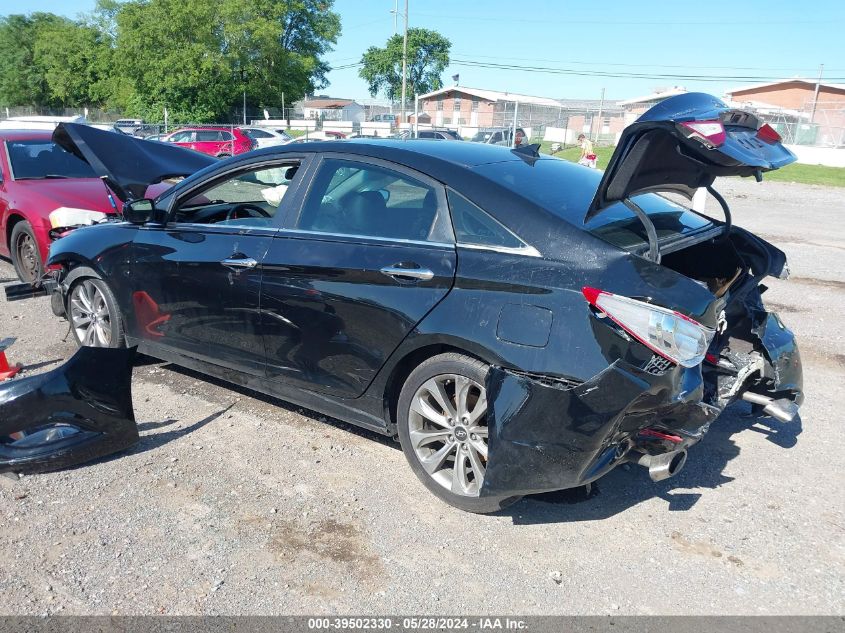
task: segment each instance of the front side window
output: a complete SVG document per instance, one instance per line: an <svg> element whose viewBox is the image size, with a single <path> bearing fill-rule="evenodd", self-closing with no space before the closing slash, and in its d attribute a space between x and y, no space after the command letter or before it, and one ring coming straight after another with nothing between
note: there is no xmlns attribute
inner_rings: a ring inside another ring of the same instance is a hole
<svg viewBox="0 0 845 633"><path fill-rule="evenodd" d="M298 229L337 234L412 240L432 240L437 223L438 209L437 193L434 188L416 179L384 167L339 159L327 159L322 162L303 209Z"/></svg>
<svg viewBox="0 0 845 633"><path fill-rule="evenodd" d="M288 161L280 164L239 173L217 182L199 192L191 192L188 198L179 201L172 220L178 223L209 224L254 228L274 226L274 218L287 191L297 173L299 165L298 161Z"/></svg>
<svg viewBox="0 0 845 633"><path fill-rule="evenodd" d="M450 189L447 193L456 239L459 244L468 245L519 249L526 248L526 244L519 238L476 205Z"/></svg>
<svg viewBox="0 0 845 633"><path fill-rule="evenodd" d="M169 138L170 142L175 142L179 143L192 142L194 133L193 131L183 131L175 133Z"/></svg>
<svg viewBox="0 0 845 633"><path fill-rule="evenodd" d="M270 138L273 136L267 132L262 130L252 129L243 129L243 133L250 138L254 139L263 138Z"/></svg>

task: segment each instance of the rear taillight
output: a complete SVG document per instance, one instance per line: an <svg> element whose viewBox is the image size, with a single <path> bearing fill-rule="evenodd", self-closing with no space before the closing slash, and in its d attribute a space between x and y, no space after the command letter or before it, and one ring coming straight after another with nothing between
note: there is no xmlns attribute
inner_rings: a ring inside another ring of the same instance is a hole
<svg viewBox="0 0 845 633"><path fill-rule="evenodd" d="M618 325L634 338L656 353L676 363L686 367L694 367L702 362L715 331L705 327L696 321L678 312L594 288L585 287L581 290L588 302Z"/></svg>
<svg viewBox="0 0 845 633"><path fill-rule="evenodd" d="M776 143L782 140L778 132L767 123L764 123L757 131L756 136L761 140L768 143Z"/></svg>
<svg viewBox="0 0 845 633"><path fill-rule="evenodd" d="M688 138L695 138L710 148L721 146L726 141L726 134L724 126L720 120L707 120L705 121L694 121L682 122L681 126L686 129Z"/></svg>

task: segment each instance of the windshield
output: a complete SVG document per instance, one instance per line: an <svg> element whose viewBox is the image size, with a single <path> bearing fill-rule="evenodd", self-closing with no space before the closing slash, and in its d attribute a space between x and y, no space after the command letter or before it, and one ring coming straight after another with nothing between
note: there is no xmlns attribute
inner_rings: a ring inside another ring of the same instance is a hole
<svg viewBox="0 0 845 633"><path fill-rule="evenodd" d="M88 164L49 140L22 140L6 142L14 176L16 180L27 179L66 178L96 178L95 173Z"/></svg>
<svg viewBox="0 0 845 633"><path fill-rule="evenodd" d="M583 168L561 159L548 158L535 161L533 165L521 160L481 165L475 168L479 173L509 188L561 218L621 248L632 249L647 243L645 228L630 209L620 202L609 207L584 225L583 220L600 181L602 172ZM655 226L660 241L669 240L714 226L710 220L660 195L644 194L632 198L648 215Z"/></svg>

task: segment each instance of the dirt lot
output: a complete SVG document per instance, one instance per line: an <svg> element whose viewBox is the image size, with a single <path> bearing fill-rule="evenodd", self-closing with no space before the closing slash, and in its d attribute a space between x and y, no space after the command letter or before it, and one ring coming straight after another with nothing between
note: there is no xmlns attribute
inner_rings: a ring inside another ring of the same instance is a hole
<svg viewBox="0 0 845 633"><path fill-rule="evenodd" d="M840 190L788 184L731 182L721 187L732 203L736 222L758 232L788 252L794 277L789 281L772 280L765 298L797 333L805 364L806 403L798 424L749 417L746 405L732 406L691 453L686 470L676 478L654 485L640 467L618 469L597 483L593 495L562 493L524 500L499 516L473 516L442 505L417 482L393 441L166 365L146 364L135 369L134 402L143 440L129 453L66 472L0 480L0 614L132 614L513 613L532 614L842 614L845 591L845 465L840 414L845 407L845 204ZM9 356L29 366L27 373L47 370L73 354L74 344L63 341L67 325L52 316L46 298L0 305L0 336L19 337ZM0 279L11 282L11 265L0 260Z"/></svg>

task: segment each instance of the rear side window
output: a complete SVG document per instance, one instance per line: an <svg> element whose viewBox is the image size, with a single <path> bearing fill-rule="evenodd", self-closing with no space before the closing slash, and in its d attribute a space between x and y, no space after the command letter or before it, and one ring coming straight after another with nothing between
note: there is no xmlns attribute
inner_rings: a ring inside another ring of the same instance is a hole
<svg viewBox="0 0 845 633"><path fill-rule="evenodd" d="M249 137L254 139L261 138L270 138L273 136L266 132L261 130L249 129L243 129L243 133Z"/></svg>
<svg viewBox="0 0 845 633"><path fill-rule="evenodd" d="M428 240L433 233L438 215L437 195L434 188L409 176L384 167L339 159L326 159L322 163L306 200L299 223L299 229L329 233L412 240Z"/></svg>
<svg viewBox="0 0 845 633"><path fill-rule="evenodd" d="M216 130L198 130L196 133L196 137L198 142L205 142L223 140L221 132Z"/></svg>
<svg viewBox="0 0 845 633"><path fill-rule="evenodd" d="M517 249L527 247L524 242L493 218L477 206L456 192L449 190L447 194L456 238L458 244L494 247L500 247Z"/></svg>
<svg viewBox="0 0 845 633"><path fill-rule="evenodd" d="M583 221L601 178L601 172L582 168L568 161L554 158L543 158L530 164L520 160L483 165L476 168L478 173L516 192L557 216L617 246L627 249L638 248L648 242L644 226L623 203L615 203L585 225ZM648 215L654 224L660 240L671 239L713 226L710 220L659 195L648 193L633 198Z"/></svg>

